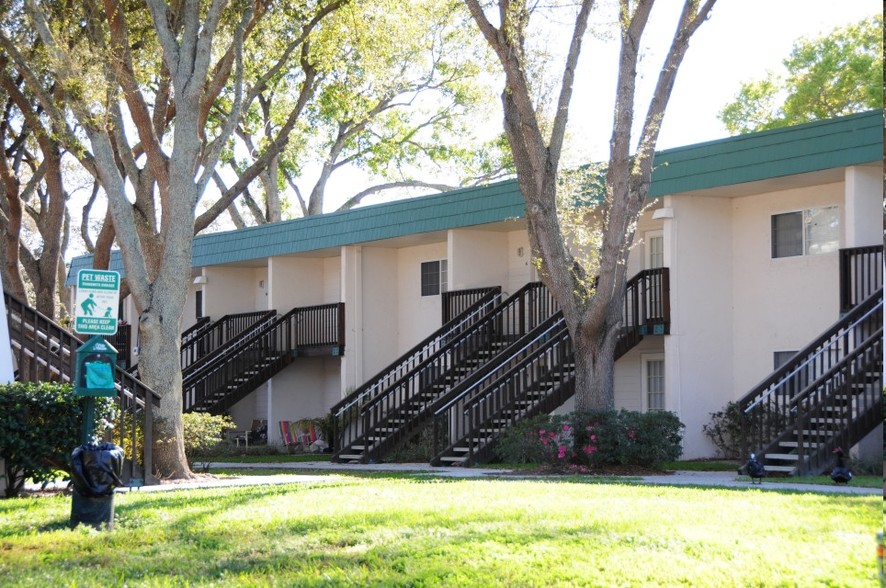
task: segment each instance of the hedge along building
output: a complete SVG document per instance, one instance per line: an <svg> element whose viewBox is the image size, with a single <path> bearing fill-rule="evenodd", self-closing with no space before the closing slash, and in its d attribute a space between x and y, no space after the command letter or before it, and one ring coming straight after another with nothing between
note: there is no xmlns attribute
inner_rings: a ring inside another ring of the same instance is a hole
<svg viewBox="0 0 886 588"><path fill-rule="evenodd" d="M379 460L436 416L446 432L435 463L462 463L483 460L497 431L533 412L570 409L569 362L540 349L541 341L557 341L568 354L568 341L556 338L549 319L557 310L538 287L527 235L523 201L515 180L195 238L189 311L183 320L184 409L229 412L242 427L259 418L268 421L271 443L280 443L279 422L337 414L336 455L340 460ZM650 195L655 201L640 219L631 257L623 338L616 367L616 406L632 410L670 410L685 424L684 456L711 457L716 449L702 431L712 413L737 400L748 411L750 448L766 453L770 467L799 472L821 469L834 445L864 447L863 437L878 457L882 443L882 337L869 337L872 323L882 323L882 112L867 113L658 152ZM531 363L536 382L517 390L504 384L522 359ZM77 271L92 264L88 256L73 259L67 285L74 286ZM821 336L843 317L850 317L833 335ZM133 307L126 303L123 318L136 324ZM469 425L482 404L486 421ZM510 345L525 335L520 350Z"/></svg>

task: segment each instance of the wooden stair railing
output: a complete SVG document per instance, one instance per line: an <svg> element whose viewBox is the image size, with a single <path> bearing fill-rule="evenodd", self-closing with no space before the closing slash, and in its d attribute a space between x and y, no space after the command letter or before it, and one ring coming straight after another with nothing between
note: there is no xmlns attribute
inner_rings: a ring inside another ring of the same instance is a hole
<svg viewBox="0 0 886 588"><path fill-rule="evenodd" d="M562 313L557 313L527 336L494 363L484 368L483 372L464 382L430 408L434 425L434 455L430 465L472 465L490 460L495 443L505 430L523 420L554 410L574 394L574 357L571 340Z"/></svg>
<svg viewBox="0 0 886 588"><path fill-rule="evenodd" d="M201 362L207 361L214 353L222 352L225 346L236 340L245 333L258 328L275 318L278 314L273 310L268 310L225 315L220 319L195 330L187 331L182 334L181 355L181 364L184 371L198 368Z"/></svg>
<svg viewBox="0 0 886 588"><path fill-rule="evenodd" d="M832 459L828 452L838 445L847 450L873 430L882 419L883 364L882 357L883 314L883 286L852 309L807 346L737 402L744 416L742 446L746 454L753 452L765 457L767 469L788 474L816 474L824 470Z"/></svg>
<svg viewBox="0 0 886 588"><path fill-rule="evenodd" d="M183 376L183 410L220 414L241 400L299 356L326 354L341 356L344 349L344 303L296 308L270 322L244 332L224 346L223 350Z"/></svg>
<svg viewBox="0 0 886 588"><path fill-rule="evenodd" d="M348 423L353 434L341 444L335 459L342 461L381 461L389 451L406 442L428 424L432 414L441 403L447 403L465 387L488 376L492 368L500 369L503 363L517 361L510 354L514 348L525 343L523 339L534 334L558 313L554 301L543 285L534 282L510 298L437 353L426 358L424 364L415 368L385 391L358 408ZM669 297L669 272L666 267L640 272L626 283L623 326L616 348L616 358L627 352L646 335L669 333L670 320ZM527 304L523 298L530 291L534 302ZM501 329L502 320L511 327ZM498 337L497 332L508 334L504 338ZM526 307L537 308L532 312L527 312Z"/></svg>
<svg viewBox="0 0 886 588"><path fill-rule="evenodd" d="M272 319L276 316L276 312L272 310L232 314L226 315L214 322L208 317L201 317L194 325L183 331L180 337L180 344L181 366L184 373L197 368L201 362L205 362L215 353L221 353L224 346L249 329L255 328L262 323ZM131 366L128 371L132 374L137 374L137 363Z"/></svg>
<svg viewBox="0 0 886 588"><path fill-rule="evenodd" d="M501 288L497 286L495 287L485 287L469 289L448 291L441 294L442 317L441 324L445 325L457 317L461 316L492 295L501 294Z"/></svg>
<svg viewBox="0 0 886 588"><path fill-rule="evenodd" d="M11 347L19 381L30 382L53 381L70 383L73 379L74 353L83 341L60 325L15 297L4 292ZM153 474L152 451L152 439L154 410L160 405L160 396L119 366L115 366L114 372L118 411L114 428L109 432L111 441L123 447L127 455L124 471L124 481L139 479L148 484L157 482Z"/></svg>
<svg viewBox="0 0 886 588"><path fill-rule="evenodd" d="M839 250L840 302L840 312L845 313L849 311L883 286L883 245L848 248Z"/></svg>
<svg viewBox="0 0 886 588"><path fill-rule="evenodd" d="M183 356L182 363L184 366L185 361L184 357L185 349L195 344L195 341L205 336L206 332L215 324L209 316L204 316L197 319L195 323L181 333L180 344Z"/></svg>
<svg viewBox="0 0 886 588"><path fill-rule="evenodd" d="M333 406L330 411L333 424L333 439L334 461L344 448L353 443L359 434L355 429L362 405L373 399L394 383L406 375L445 345L450 340L469 328L480 319L499 302L501 295L501 288L497 286L485 288L483 293L459 315L444 324L373 377Z"/></svg>
<svg viewBox="0 0 886 588"><path fill-rule="evenodd" d="M337 415L353 406L372 398L387 385L403 376L440 348L449 339L466 329L497 303L501 293L500 287L485 288L484 294L460 314L424 339L354 391L335 404L330 411L332 415Z"/></svg>
<svg viewBox="0 0 886 588"><path fill-rule="evenodd" d="M484 306L481 313L472 314L453 327L448 325L428 338L435 344L422 346L420 355L383 374L378 383L333 412L336 432L334 460L354 462L380 461L386 452L408 439L417 430L411 426L420 410L485 363L493 359L499 352L557 310L546 288L541 283L530 283L503 302L489 309ZM396 374L397 378L390 381L390 374Z"/></svg>
<svg viewBox="0 0 886 588"><path fill-rule="evenodd" d="M454 465L482 462L492 457L492 449L504 430L526 418L554 410L574 394L574 360L571 340L561 313L557 313L515 345L461 384L451 390L430 408L435 428L435 444L446 438L449 444L445 449L437 447L433 465ZM667 335L670 329L669 268L658 268L640 272L627 281L624 298L622 326L616 346L615 360L619 359L647 335Z"/></svg>

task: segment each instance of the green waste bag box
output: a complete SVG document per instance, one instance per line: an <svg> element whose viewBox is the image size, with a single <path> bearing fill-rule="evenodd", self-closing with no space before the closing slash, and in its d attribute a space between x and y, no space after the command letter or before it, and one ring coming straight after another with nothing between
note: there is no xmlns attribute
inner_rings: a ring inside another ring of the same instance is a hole
<svg viewBox="0 0 886 588"><path fill-rule="evenodd" d="M93 336L76 350L75 389L75 396L106 397L116 396L116 392L114 380L114 369L117 359L117 350L101 337Z"/></svg>

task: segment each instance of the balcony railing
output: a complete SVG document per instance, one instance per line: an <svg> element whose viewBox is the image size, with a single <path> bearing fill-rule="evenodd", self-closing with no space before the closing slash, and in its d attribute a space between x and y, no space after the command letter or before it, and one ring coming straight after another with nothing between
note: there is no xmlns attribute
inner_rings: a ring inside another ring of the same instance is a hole
<svg viewBox="0 0 886 588"><path fill-rule="evenodd" d="M883 245L875 246L849 248L840 250L839 255L840 287L840 312L845 313L849 311L883 286Z"/></svg>

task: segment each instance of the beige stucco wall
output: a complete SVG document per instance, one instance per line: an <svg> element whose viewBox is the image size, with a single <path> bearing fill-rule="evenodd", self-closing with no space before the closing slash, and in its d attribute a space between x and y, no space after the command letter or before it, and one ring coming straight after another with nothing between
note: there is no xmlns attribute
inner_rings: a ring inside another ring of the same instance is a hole
<svg viewBox="0 0 886 588"><path fill-rule="evenodd" d="M339 385L340 359L331 357L312 357L310 358L298 358L268 384L268 396L267 409L269 416L269 443L280 444L279 421L321 417L327 413L330 407L340 399Z"/></svg>
<svg viewBox="0 0 886 588"><path fill-rule="evenodd" d="M776 191L734 198L711 197L704 194L666 196L664 205L673 210L673 218L664 221L665 265L671 268L671 335L665 338L666 406L677 413L686 426L686 458L710 456L715 450L701 431L713 412L719 410L729 401L739 399L773 370L774 352L798 350L838 318L838 253L772 259L771 254L771 217L775 214L824 206L838 206L845 247L846 221L843 182ZM867 213L879 214L877 207L871 211L872 199L867 192L855 197ZM855 234L871 234L872 229L861 222ZM866 174L864 183L869 189L872 183Z"/></svg>
<svg viewBox="0 0 886 588"><path fill-rule="evenodd" d="M777 351L798 351L839 317L839 265L837 253L796 256L773 259L771 255L771 215L815 207L838 206L841 212L841 227L845 218L842 213L843 183L837 183L771 193L732 200L735 227L733 245L733 270L735 277L734 313L732 323L734 342L734 398L740 398L773 370L773 354Z"/></svg>
<svg viewBox="0 0 886 588"><path fill-rule="evenodd" d="M883 245L883 223L881 215L877 213L883 207L883 186L882 167L878 164L869 166L848 167L845 171L845 183L844 240L843 247Z"/></svg>
<svg viewBox="0 0 886 588"><path fill-rule="evenodd" d="M722 407L731 396L733 387L732 360L733 351L732 336L733 277L730 268L732 256L732 204L730 200L697 196L668 196L663 205L673 210L673 217L663 222L665 265L670 268L671 334L665 338L665 405L677 414L686 427L684 438L684 456L690 458L708 455L710 450L701 428L708 421L710 413Z"/></svg>
<svg viewBox="0 0 886 588"><path fill-rule="evenodd" d="M269 274L269 303L278 313L283 314L294 308L322 304L327 302L324 297L325 275L325 266L323 258L289 257L270 258L268 262Z"/></svg>
<svg viewBox="0 0 886 588"><path fill-rule="evenodd" d="M421 296L421 264L425 262L448 259L448 247L446 242L442 241L437 243L397 249L397 266L399 279L396 284L398 304L392 315L396 317L399 330L397 341L397 354L390 357L391 360L408 350L441 326L442 314L441 295ZM449 262L450 273L453 264ZM383 368L386 363L377 367Z"/></svg>
<svg viewBox="0 0 886 588"><path fill-rule="evenodd" d="M538 272L532 261L532 257L528 234L525 230L508 231L507 245L508 251L507 259L508 267L507 279L502 285L504 293L509 294L514 292L529 282L538 281Z"/></svg>
<svg viewBox="0 0 886 588"><path fill-rule="evenodd" d="M397 249L384 247L350 246L342 248L340 277L342 300L345 304L346 349L341 364L340 386L342 395L358 387L388 363L398 348L398 331L397 310L399 301Z"/></svg>
<svg viewBox="0 0 886 588"><path fill-rule="evenodd" d="M225 315L268 309L267 295L268 275L267 267L245 267L214 266L203 268L208 283L203 285L204 295L204 313L215 321Z"/></svg>
<svg viewBox="0 0 886 588"><path fill-rule="evenodd" d="M510 255L508 233L477 230L455 230L449 232L448 254L449 266L449 290L459 290L490 286L502 286L506 284L509 267L508 256Z"/></svg>

